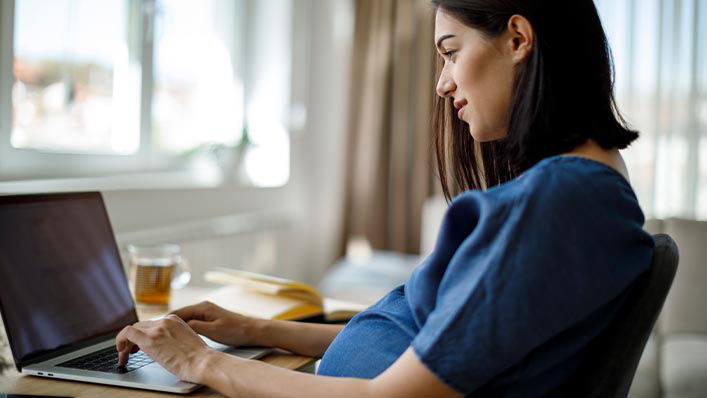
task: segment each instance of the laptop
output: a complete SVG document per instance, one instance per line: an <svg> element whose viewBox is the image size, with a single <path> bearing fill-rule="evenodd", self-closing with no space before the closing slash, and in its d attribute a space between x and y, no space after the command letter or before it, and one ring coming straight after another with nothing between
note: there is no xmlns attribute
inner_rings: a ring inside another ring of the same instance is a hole
<svg viewBox="0 0 707 398"><path fill-rule="evenodd" d="M118 367L115 337L121 329L138 321L134 304L101 194L97 192L0 196L0 311L17 369L23 374L177 393L187 393L197 389L199 385L180 380L141 351L131 355L127 366ZM246 358L258 358L271 351L264 348L234 348L219 344L201 336L211 347Z"/></svg>

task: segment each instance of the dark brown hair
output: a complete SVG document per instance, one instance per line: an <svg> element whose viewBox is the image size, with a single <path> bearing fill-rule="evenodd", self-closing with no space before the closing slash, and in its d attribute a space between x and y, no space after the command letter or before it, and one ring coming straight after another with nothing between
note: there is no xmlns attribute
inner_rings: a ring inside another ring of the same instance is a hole
<svg viewBox="0 0 707 398"><path fill-rule="evenodd" d="M589 139L594 139L603 149L626 148L639 134L631 129L618 111L613 94L614 72L610 49L593 0L432 0L435 10L440 10L492 39L504 32L511 16L518 14L529 20L535 32L535 41L528 59L516 69L506 138L490 142L476 142L471 135L468 125L457 118L452 99L435 96L433 120L438 170L444 194L449 201L455 192L492 187L512 179L544 158L572 150ZM438 77L443 63L442 58L438 56Z"/></svg>

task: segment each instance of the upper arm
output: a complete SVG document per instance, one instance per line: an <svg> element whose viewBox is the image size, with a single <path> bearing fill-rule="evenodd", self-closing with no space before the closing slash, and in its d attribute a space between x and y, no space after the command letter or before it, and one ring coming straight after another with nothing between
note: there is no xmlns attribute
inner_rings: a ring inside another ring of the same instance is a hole
<svg viewBox="0 0 707 398"><path fill-rule="evenodd" d="M460 397L464 396L447 385L441 380L422 363L416 355L410 346L390 367L372 381L372 396L376 396L396 398L397 397L414 398L418 397L422 398L435 397Z"/></svg>

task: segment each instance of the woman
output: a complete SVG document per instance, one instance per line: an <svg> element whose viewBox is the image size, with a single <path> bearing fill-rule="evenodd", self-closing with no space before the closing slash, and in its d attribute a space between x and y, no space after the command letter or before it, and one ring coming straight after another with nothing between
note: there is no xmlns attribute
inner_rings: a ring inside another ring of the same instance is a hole
<svg viewBox="0 0 707 398"><path fill-rule="evenodd" d="M436 0L435 44L441 61L435 109L436 142L441 182L449 199L448 173L462 193L450 203L433 253L416 268L409 280L343 326L248 319L207 303L185 308L162 320L143 322L125 328L116 339L121 363L138 347L180 378L207 385L230 396L267 397L353 397L566 396L587 345L612 321L636 278L648 268L653 250L653 240L642 230L643 216L629 183L626 169L619 152L638 136L626 127L613 102L610 55L603 30L592 0ZM303 374L221 354L206 347L195 332L230 345L246 344L279 347L304 355L323 356L318 375Z"/></svg>

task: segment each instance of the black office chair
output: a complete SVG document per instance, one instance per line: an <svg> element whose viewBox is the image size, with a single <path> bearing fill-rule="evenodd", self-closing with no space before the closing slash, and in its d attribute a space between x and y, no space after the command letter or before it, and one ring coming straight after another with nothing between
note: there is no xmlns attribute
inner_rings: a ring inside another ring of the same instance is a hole
<svg viewBox="0 0 707 398"><path fill-rule="evenodd" d="M671 237L665 234L657 234L653 236L655 243L655 250L650 269L642 276L616 318L600 336L590 344L587 357L580 367L573 390L577 391L571 397L586 398L626 398L635 374L640 357L662 307L676 273L679 257L677 245Z"/></svg>

